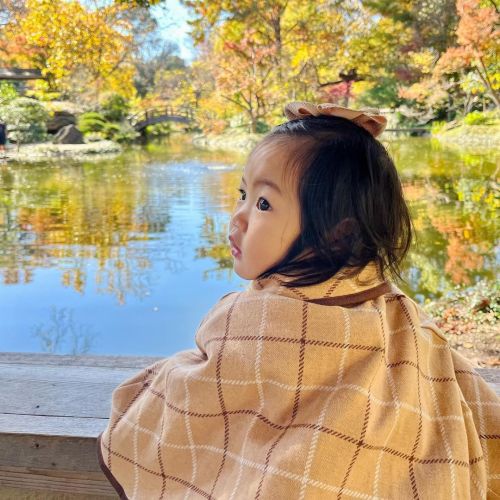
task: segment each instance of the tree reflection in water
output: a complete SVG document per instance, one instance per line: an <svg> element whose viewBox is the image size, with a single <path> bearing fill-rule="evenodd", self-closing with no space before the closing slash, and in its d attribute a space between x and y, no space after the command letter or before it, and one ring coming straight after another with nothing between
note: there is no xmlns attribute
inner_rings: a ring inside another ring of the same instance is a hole
<svg viewBox="0 0 500 500"><path fill-rule="evenodd" d="M67 308L59 308L52 306L50 313L50 317L47 323L40 323L32 326L33 336L39 339L42 352L50 353L78 355L85 354L91 351L98 333L94 331L93 326L83 323L78 324L74 318L74 311Z"/></svg>

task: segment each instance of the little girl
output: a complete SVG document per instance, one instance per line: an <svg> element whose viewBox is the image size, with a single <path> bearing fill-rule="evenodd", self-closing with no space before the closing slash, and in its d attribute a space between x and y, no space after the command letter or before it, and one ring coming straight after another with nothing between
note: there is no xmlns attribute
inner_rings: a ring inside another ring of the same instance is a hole
<svg viewBox="0 0 500 500"><path fill-rule="evenodd" d="M377 138L387 123L381 115L328 105L296 102L284 108L288 121L274 128L251 153L242 176L239 201L232 217L229 237L236 274L251 281L247 290L225 295L204 318L196 334L196 349L183 351L149 367L114 390L110 423L99 439L99 455L102 468L123 499L256 499L405 498L437 499L496 498L500 496L500 426L498 397L466 359L450 347L440 331L415 303L388 280L397 275L411 240L411 221L394 164Z"/></svg>

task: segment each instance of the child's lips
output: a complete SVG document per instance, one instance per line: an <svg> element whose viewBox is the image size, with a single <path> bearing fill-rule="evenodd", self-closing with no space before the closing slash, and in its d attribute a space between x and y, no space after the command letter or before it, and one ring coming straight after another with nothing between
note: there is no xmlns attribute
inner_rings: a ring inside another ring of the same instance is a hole
<svg viewBox="0 0 500 500"><path fill-rule="evenodd" d="M239 258L241 255L241 251L240 251L236 248L232 246L231 247L231 252L234 258Z"/></svg>
<svg viewBox="0 0 500 500"><path fill-rule="evenodd" d="M232 253L233 257L238 258L241 256L241 251L237 245L236 245L232 236L229 236L230 245L231 251L231 255Z"/></svg>

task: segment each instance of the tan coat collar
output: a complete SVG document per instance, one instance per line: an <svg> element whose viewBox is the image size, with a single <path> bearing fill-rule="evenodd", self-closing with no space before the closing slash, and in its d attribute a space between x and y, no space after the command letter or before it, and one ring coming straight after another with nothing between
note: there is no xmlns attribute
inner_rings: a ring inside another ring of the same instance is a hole
<svg viewBox="0 0 500 500"><path fill-rule="evenodd" d="M253 280L247 289L258 291L264 290L293 298L324 305L338 305L343 306L352 305L374 299L391 291L391 286L383 277L376 263L371 262L354 275L346 274L350 269L343 268L331 278L317 285L287 288L282 284L292 279L283 275L273 274L269 278Z"/></svg>

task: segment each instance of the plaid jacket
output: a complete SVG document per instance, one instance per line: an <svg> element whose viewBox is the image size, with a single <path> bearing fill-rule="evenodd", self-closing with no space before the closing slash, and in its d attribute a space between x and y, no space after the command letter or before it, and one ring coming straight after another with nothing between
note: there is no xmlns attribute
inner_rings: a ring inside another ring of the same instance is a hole
<svg viewBox="0 0 500 500"><path fill-rule="evenodd" d="M98 448L102 468L123 499L242 499L405 498L437 499L500 498L500 400L467 360L450 347L438 329L410 298L381 278L370 264L355 278L339 274L319 285L294 289L284 288L281 276L252 282L247 290L224 296L205 317L196 334L197 349L183 351L144 370L114 390L110 423L100 438Z"/></svg>

